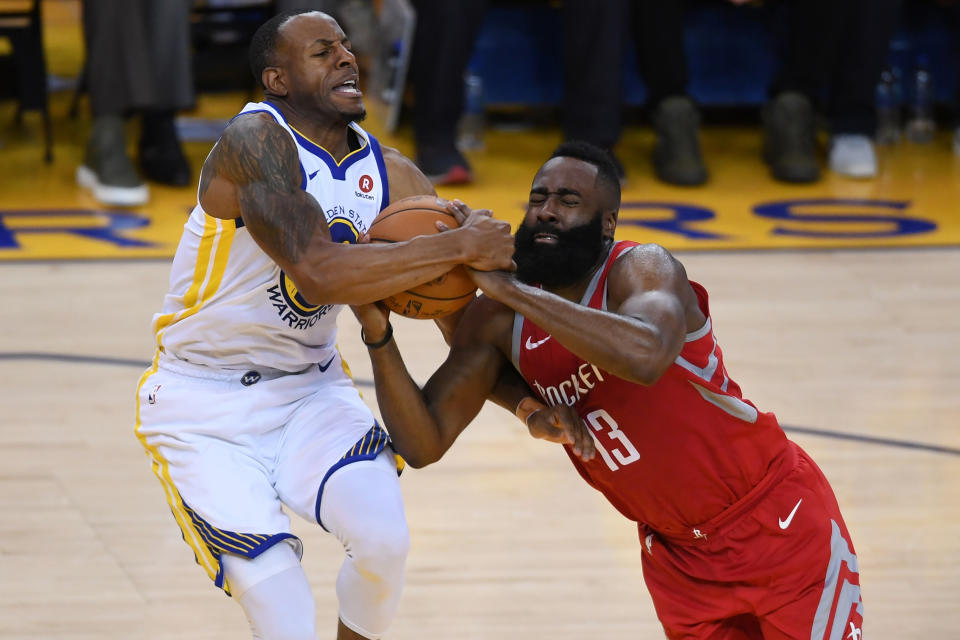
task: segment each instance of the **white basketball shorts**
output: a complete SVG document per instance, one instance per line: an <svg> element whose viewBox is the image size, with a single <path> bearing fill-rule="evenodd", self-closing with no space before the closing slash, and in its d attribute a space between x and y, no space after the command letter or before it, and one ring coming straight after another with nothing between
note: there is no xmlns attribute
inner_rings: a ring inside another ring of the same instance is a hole
<svg viewBox="0 0 960 640"><path fill-rule="evenodd" d="M251 558L284 539L302 554L300 540L293 536L282 504L309 522L317 522L323 484L331 472L352 461L371 459L391 443L361 398L336 352L327 364L314 365L296 374L261 368L244 371L218 370L159 354L139 383L136 433L147 453L181 531L199 563L218 586L226 589L219 555L226 551Z"/></svg>

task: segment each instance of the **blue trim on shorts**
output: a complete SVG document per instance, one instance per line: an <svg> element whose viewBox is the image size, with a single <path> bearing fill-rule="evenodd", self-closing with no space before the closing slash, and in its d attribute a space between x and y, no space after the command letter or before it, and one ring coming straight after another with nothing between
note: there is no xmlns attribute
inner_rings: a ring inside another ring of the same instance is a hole
<svg viewBox="0 0 960 640"><path fill-rule="evenodd" d="M323 523L320 514L321 500L326 482L333 473L344 466L355 462L375 459L387 446L392 446L389 436L375 419L374 425L362 438L355 443L351 449L326 472L320 484L315 505L315 515L317 522L325 531L330 532ZM400 471L398 468L398 476Z"/></svg>
<svg viewBox="0 0 960 640"><path fill-rule="evenodd" d="M225 579L221 557L223 553L230 553L250 559L255 558L279 542L288 539L295 539L299 541L299 538L291 533L263 534L242 533L232 532L215 527L198 515L186 502L182 502L184 509L188 514L195 529L213 556L218 560L218 571L214 580L215 586L224 590L227 595L231 595L225 585ZM195 560L200 564L199 560L195 555Z"/></svg>

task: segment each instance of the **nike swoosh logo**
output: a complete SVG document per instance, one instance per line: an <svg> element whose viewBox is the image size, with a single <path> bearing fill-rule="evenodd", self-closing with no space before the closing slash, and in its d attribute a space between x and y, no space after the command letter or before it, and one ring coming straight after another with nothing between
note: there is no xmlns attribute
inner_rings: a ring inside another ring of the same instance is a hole
<svg viewBox="0 0 960 640"><path fill-rule="evenodd" d="M321 372L325 372L329 367L333 361L336 357L336 355L335 355L331 357L331 359L324 365L320 365L318 362L318 367Z"/></svg>
<svg viewBox="0 0 960 640"><path fill-rule="evenodd" d="M551 336L548 335L547 337L543 339L536 342L532 342L530 336L528 336L525 345L527 350L532 350L537 348L544 343L550 340Z"/></svg>
<svg viewBox="0 0 960 640"><path fill-rule="evenodd" d="M308 180L312 180L317 174L319 171L319 169L308 175Z"/></svg>
<svg viewBox="0 0 960 640"><path fill-rule="evenodd" d="M779 527L783 530L787 529L790 525L802 501L802 497L796 504L793 509L788 516L786 520L779 519Z"/></svg>

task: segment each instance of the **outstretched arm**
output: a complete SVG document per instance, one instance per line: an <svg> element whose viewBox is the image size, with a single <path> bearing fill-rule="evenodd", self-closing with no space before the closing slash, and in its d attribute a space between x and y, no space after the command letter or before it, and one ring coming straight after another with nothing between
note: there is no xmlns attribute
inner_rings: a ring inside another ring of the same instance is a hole
<svg viewBox="0 0 960 640"><path fill-rule="evenodd" d="M266 113L239 115L228 127L206 160L201 176L199 195L204 211L216 217L231 219L241 217L255 241L292 279L306 300L313 304L343 303L365 304L412 287L439 276L458 264L464 263L483 268L510 268L513 249L508 223L479 215L453 231L391 244L346 245L332 242L321 205L300 187L301 174L297 149L290 135Z"/></svg>
<svg viewBox="0 0 960 640"><path fill-rule="evenodd" d="M616 261L608 277L608 311L597 310L570 301L547 291L521 283L508 273L471 271L472 277L485 294L509 306L542 328L577 356L626 380L645 385L654 384L678 356L683 346L688 323L698 328L706 319L699 310L682 265L660 247L648 245L637 247Z"/></svg>

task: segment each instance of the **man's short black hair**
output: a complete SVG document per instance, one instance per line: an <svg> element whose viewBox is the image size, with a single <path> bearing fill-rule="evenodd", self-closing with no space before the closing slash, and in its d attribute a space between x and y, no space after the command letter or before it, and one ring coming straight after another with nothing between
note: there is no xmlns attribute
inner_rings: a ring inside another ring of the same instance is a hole
<svg viewBox="0 0 960 640"><path fill-rule="evenodd" d="M615 197L615 207L619 209L621 198L621 187L617 167L609 152L586 141L574 140L561 143L555 150L549 158L566 157L577 159L596 166L598 170L598 180L603 182L605 188L610 190L611 195Z"/></svg>
<svg viewBox="0 0 960 640"><path fill-rule="evenodd" d="M284 23L294 16L315 11L311 9L297 9L279 13L262 24L253 35L249 49L249 62L251 70L257 82L265 89L262 80L262 74L265 68L275 66L275 51L279 30Z"/></svg>

